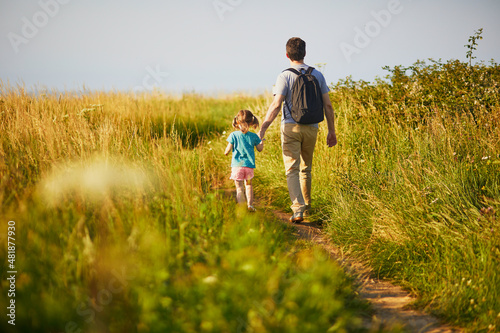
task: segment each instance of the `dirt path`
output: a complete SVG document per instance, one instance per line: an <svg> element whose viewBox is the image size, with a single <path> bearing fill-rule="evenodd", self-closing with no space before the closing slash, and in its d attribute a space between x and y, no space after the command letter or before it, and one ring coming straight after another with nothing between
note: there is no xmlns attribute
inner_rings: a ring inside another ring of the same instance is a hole
<svg viewBox="0 0 500 333"><path fill-rule="evenodd" d="M404 326L407 331L414 332L461 332L460 329L450 327L441 323L435 318L423 312L407 309L407 305L414 301L414 298L400 287L389 282L373 278L370 270L362 264L343 256L338 249L331 244L318 226L314 223L303 222L299 224L294 224L296 231L296 236L300 239L311 241L321 246L330 253L331 257L339 262L344 269L350 274L355 277L360 286L359 295L371 303L375 313L371 320L367 319L365 326L372 329L384 324L384 327ZM288 220L289 215L275 210L275 215L284 223L290 224Z"/></svg>

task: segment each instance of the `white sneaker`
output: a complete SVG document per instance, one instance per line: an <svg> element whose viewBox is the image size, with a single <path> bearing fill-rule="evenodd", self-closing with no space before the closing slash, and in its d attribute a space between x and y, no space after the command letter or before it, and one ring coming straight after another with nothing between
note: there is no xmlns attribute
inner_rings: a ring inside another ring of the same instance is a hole
<svg viewBox="0 0 500 333"><path fill-rule="evenodd" d="M293 223L298 223L303 221L304 220L302 212L296 212L290 217L289 221Z"/></svg>

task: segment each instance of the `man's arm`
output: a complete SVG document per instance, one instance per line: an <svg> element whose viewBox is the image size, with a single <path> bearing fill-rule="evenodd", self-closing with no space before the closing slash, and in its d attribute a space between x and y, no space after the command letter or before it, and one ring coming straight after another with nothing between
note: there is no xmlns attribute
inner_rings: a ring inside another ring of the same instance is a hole
<svg viewBox="0 0 500 333"><path fill-rule="evenodd" d="M337 141L335 129L335 122L334 124L335 119L333 107L330 100L328 92L322 95L323 102L325 114L326 119L328 128L327 143L328 147L332 147L336 145Z"/></svg>
<svg viewBox="0 0 500 333"><path fill-rule="evenodd" d="M282 102L284 101L285 96L278 94L276 94L270 106L263 122L260 130L258 134L261 139L263 139L266 132L268 128L272 123L279 113L281 109Z"/></svg>

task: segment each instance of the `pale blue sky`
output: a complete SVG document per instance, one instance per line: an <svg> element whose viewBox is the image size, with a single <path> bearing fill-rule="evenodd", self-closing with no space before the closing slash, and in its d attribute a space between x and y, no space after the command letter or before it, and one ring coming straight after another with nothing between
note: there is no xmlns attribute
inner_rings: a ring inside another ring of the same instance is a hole
<svg viewBox="0 0 500 333"><path fill-rule="evenodd" d="M476 53L477 60L500 60L500 0L374 0L370 1L324 0L204 0L150 1L126 0L116 1L94 0L0 0L0 79L15 84L22 82L29 88L38 85L56 89L79 90L84 85L90 89L149 90L155 87L168 91L227 92L258 92L271 89L279 72L289 66L284 52L288 37L299 36L307 42L306 64L326 63L323 72L329 84L350 75L355 79L373 80L377 76L385 76L382 66L411 65L418 59L459 59L465 61L467 38L479 28L485 28Z"/></svg>

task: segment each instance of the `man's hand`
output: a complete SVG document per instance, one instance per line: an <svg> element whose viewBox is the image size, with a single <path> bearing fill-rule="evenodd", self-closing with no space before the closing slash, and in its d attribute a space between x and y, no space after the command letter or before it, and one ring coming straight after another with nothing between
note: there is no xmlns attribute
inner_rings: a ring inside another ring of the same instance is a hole
<svg viewBox="0 0 500 333"><path fill-rule="evenodd" d="M322 94L323 101L326 120L328 128L327 143L328 147L332 147L336 145L337 141L335 129L335 119L333 107L330 100L328 91L327 93Z"/></svg>
<svg viewBox="0 0 500 333"><path fill-rule="evenodd" d="M332 147L336 145L337 144L337 140L335 132L329 132L327 136L327 143L328 147Z"/></svg>

